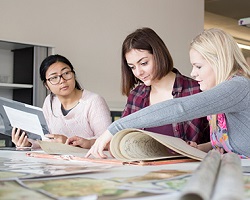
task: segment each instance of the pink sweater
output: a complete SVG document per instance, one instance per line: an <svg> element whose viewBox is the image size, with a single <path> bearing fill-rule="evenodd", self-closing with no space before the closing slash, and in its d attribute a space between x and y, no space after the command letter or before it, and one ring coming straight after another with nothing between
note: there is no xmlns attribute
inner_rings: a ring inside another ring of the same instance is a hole
<svg viewBox="0 0 250 200"><path fill-rule="evenodd" d="M111 120L110 111L104 99L99 95L86 90L84 90L81 98L76 106L65 116L62 114L61 107L61 103L57 97L54 97L52 103L53 112L52 114L50 100L50 95L47 96L44 102L43 109L46 121L47 121L50 133L55 134L62 134L68 137L77 136L89 139L96 138L102 134L107 128L111 124Z"/></svg>

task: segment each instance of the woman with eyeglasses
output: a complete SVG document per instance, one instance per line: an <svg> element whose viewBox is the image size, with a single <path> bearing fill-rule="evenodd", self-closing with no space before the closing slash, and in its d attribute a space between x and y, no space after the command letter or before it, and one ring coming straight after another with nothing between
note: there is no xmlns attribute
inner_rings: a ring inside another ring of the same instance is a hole
<svg viewBox="0 0 250 200"><path fill-rule="evenodd" d="M65 143L67 139L72 137L79 138L78 140L74 140L75 143L70 145L79 146L86 148L90 148L96 138L104 132L111 123L110 111L104 99L99 95L82 88L76 79L75 72L73 66L68 59L60 55L52 55L46 58L45 58L40 67L40 77L43 82L45 87L51 92L46 98L43 105L43 111L51 134L46 135L51 141ZM34 146L38 145L26 137L25 132L20 133L20 129L13 128L12 135L12 142L18 147Z"/></svg>

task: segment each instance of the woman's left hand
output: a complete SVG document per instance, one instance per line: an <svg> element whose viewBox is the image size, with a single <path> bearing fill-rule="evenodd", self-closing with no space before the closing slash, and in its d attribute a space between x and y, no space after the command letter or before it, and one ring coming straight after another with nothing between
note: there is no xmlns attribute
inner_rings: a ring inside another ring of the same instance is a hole
<svg viewBox="0 0 250 200"><path fill-rule="evenodd" d="M62 143L66 143L66 142L68 138L66 136L59 134L46 134L45 137L46 137L50 140L48 141Z"/></svg>
<svg viewBox="0 0 250 200"><path fill-rule="evenodd" d="M90 140L77 136L73 136L73 137L67 139L66 144L74 146L77 146L87 149L91 148L91 146L95 141L94 139Z"/></svg>

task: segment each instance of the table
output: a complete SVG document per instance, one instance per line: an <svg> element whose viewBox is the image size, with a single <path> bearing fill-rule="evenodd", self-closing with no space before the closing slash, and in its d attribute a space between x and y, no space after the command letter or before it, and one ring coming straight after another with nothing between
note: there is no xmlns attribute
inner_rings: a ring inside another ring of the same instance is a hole
<svg viewBox="0 0 250 200"><path fill-rule="evenodd" d="M28 178L19 177L19 179L14 178L0 182L6 185L0 187L0 194L4 192L8 192L5 188L18 187L12 182L21 180L20 184L28 184L35 185L40 184L41 180L46 180L44 186L50 185L46 182L52 182L53 179L56 184L49 186L59 190L64 190L64 192L68 192L72 190L72 194L74 192L75 186L71 188L63 188L62 183L66 184L72 182L72 185L81 184L85 184L86 182L99 181L97 186L101 188L100 184L106 184L105 186L114 190L114 184L119 180L118 182L122 180L131 180L142 177L150 173L158 172L164 170L194 171L199 166L200 162L191 162L183 163L152 166L142 166L120 165L112 165L82 162L50 159L28 157L24 151L16 151L0 150L0 155L1 171L4 170L19 172L27 172L27 168L31 173L45 174L47 177L34 182L32 177ZM142 197L142 198L137 197L134 199L165 199L163 198L172 199L176 199L178 195L177 191L172 193L155 196ZM32 197L26 196L26 199L34 199L37 194L39 199L61 199L54 196L38 196L42 194L37 191L34 195L32 192ZM67 169L80 170L80 173L74 174L69 174L65 176L53 176L53 174L68 172ZM12 197L16 195L15 199L19 199L19 194L23 194L25 191L19 191L20 187L19 184L18 188L11 191ZM84 198L83 197L77 199L92 200L97 199L97 195L90 195ZM242 166L250 166L250 160L242 160ZM93 173L81 172L81 167L85 168L84 170L94 169ZM165 179L160 179L158 183L156 180L156 184L165 183ZM84 187L78 188L80 194L84 188ZM61 188L56 188L60 182ZM65 199L76 199L78 198L62 198ZM24 196L29 194L26 190ZM116 198L112 196L113 199L123 199L121 198ZM138 186L132 184L135 188ZM148 185L144 185L144 187L148 187ZM56 181L60 181L57 184ZM104 197L99 199L105 199ZM126 200L126 197L122 198Z"/></svg>
<svg viewBox="0 0 250 200"><path fill-rule="evenodd" d="M92 173L82 173L65 176L59 176L59 177L69 181L69 178L88 178L102 180L108 180L116 178L127 178L140 177L152 172L163 170L181 170L192 171L196 169L200 162L181 163L177 164L173 164L154 166L142 166L120 165L115 165L111 166L106 164L86 163L79 162L75 161L70 161L50 159L38 158L30 157L26 156L26 152L22 151L18 151L0 150L0 163L2 163L2 170L11 170L15 169L16 172L25 172L30 171L30 172L43 174L44 173L51 175L55 172L55 168L50 166L55 166L66 167L61 171L67 169L68 164L72 169L72 165L79 166L83 165L91 168L93 166L94 169L99 168L102 170ZM159 196L152 197L151 195L150 199L158 199ZM45 170L45 166L49 168ZM56 176L54 179L59 179ZM13 180L8 180L7 182ZM53 179L51 176L50 179ZM142 198L145 199L146 197Z"/></svg>

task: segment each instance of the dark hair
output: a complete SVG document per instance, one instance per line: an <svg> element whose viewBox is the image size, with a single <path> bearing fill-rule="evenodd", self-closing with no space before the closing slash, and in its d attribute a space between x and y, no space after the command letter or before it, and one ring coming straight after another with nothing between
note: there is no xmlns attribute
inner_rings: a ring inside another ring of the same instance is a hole
<svg viewBox="0 0 250 200"><path fill-rule="evenodd" d="M55 55L51 55L44 59L41 64L40 67L40 77L44 85L46 85L46 73L49 67L53 64L57 62L61 62L64 63L70 67L71 71L75 74L74 68L70 61L65 57L57 54ZM53 97L56 95L51 92L50 99L50 104L53 115L56 117L53 111L52 106ZM82 88L76 79L75 80L75 88L79 90L82 90Z"/></svg>
<svg viewBox="0 0 250 200"><path fill-rule="evenodd" d="M158 36L156 32L150 28L144 27L145 28L138 29L132 33L127 36L124 41L122 47L122 56L121 65L122 71L121 69L122 75L122 94L129 96L130 90L134 88L136 84L141 83L141 81L135 77L131 69L128 65L125 56L130 50L135 49L142 50L146 50L153 55L155 62L155 68L153 76L153 79L160 79L166 75L173 70L173 60L165 44L162 39Z"/></svg>
<svg viewBox="0 0 250 200"><path fill-rule="evenodd" d="M40 67L40 77L43 83L46 84L46 73L49 67L53 64L57 62L61 62L64 63L70 67L71 71L75 74L74 68L70 61L65 57L57 54L55 55L51 55L44 59L41 64ZM81 90L82 88L78 82L79 81L75 80L75 88Z"/></svg>

